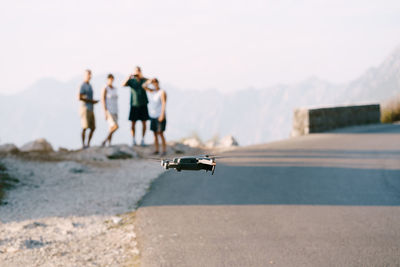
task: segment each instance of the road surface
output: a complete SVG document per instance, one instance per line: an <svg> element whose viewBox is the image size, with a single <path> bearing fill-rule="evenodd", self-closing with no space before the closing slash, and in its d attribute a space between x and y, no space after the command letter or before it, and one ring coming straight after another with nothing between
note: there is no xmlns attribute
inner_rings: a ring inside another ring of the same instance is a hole
<svg viewBox="0 0 400 267"><path fill-rule="evenodd" d="M149 193L144 197L136 214L136 223L142 266L381 266L400 266L400 125L380 125L355 128L324 134L316 134L263 145L247 147L225 154L232 157L218 161L215 176L202 172L182 172L168 171L155 181Z"/></svg>

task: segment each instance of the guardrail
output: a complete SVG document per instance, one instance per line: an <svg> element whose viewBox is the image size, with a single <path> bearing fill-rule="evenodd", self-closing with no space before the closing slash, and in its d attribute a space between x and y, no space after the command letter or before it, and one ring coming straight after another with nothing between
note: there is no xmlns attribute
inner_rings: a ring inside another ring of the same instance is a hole
<svg viewBox="0 0 400 267"><path fill-rule="evenodd" d="M373 104L371 105L343 106L338 107L320 108L315 109L299 108L294 111L293 124L291 135L293 137L304 135L311 133L318 133L350 126L380 123L380 104Z"/></svg>

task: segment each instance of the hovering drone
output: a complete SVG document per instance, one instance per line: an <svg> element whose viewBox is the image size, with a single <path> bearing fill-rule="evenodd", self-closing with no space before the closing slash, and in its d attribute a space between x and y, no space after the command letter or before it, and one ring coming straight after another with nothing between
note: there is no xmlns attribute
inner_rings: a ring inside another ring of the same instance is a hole
<svg viewBox="0 0 400 267"><path fill-rule="evenodd" d="M215 170L216 164L215 157L211 157L207 155L203 156L197 156L199 157L193 156L187 157L175 158L172 160L161 160L161 166L162 166L166 169L175 169L179 172L183 170L191 170L195 171L200 170L205 170L206 172L211 171L213 176Z"/></svg>

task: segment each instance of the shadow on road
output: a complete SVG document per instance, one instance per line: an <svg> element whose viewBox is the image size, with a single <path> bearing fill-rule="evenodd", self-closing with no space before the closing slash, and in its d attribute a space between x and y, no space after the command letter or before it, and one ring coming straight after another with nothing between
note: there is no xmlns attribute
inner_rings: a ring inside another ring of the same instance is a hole
<svg viewBox="0 0 400 267"><path fill-rule="evenodd" d="M266 204L307 205L364 205L387 206L400 206L400 134L400 125L376 125L370 128L361 127L364 132L360 135L334 134L310 136L304 138L271 144L243 148L226 154L227 158L217 160L218 164L214 176L203 172L180 172L170 171L164 174L152 184L151 190L141 201L140 206L179 205L243 205ZM378 129L378 134L364 136L371 129ZM388 133L392 134L384 137L379 133Z"/></svg>
<svg viewBox="0 0 400 267"><path fill-rule="evenodd" d="M396 206L400 205L400 170L360 169L325 167L241 167L223 165L219 167L214 176L198 172L192 174L169 172L164 174L151 186L152 194L146 196L141 202L141 206L178 205L243 205L266 204L305 205L375 205Z"/></svg>
<svg viewBox="0 0 400 267"><path fill-rule="evenodd" d="M400 124L373 124L371 125L357 126L342 128L336 129L328 132L333 133L356 134L383 134L381 135L389 134L393 134L400 133Z"/></svg>

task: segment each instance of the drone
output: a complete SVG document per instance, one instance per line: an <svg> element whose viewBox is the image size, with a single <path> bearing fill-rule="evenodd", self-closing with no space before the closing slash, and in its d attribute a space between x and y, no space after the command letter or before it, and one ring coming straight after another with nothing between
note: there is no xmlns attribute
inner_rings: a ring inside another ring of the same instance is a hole
<svg viewBox="0 0 400 267"><path fill-rule="evenodd" d="M205 170L206 172L211 171L213 176L215 170L216 164L215 157L211 157L207 155L203 156L189 156L185 157L175 158L172 160L161 160L161 166L165 168L166 169L175 169L179 172L183 170L193 170L191 171Z"/></svg>

